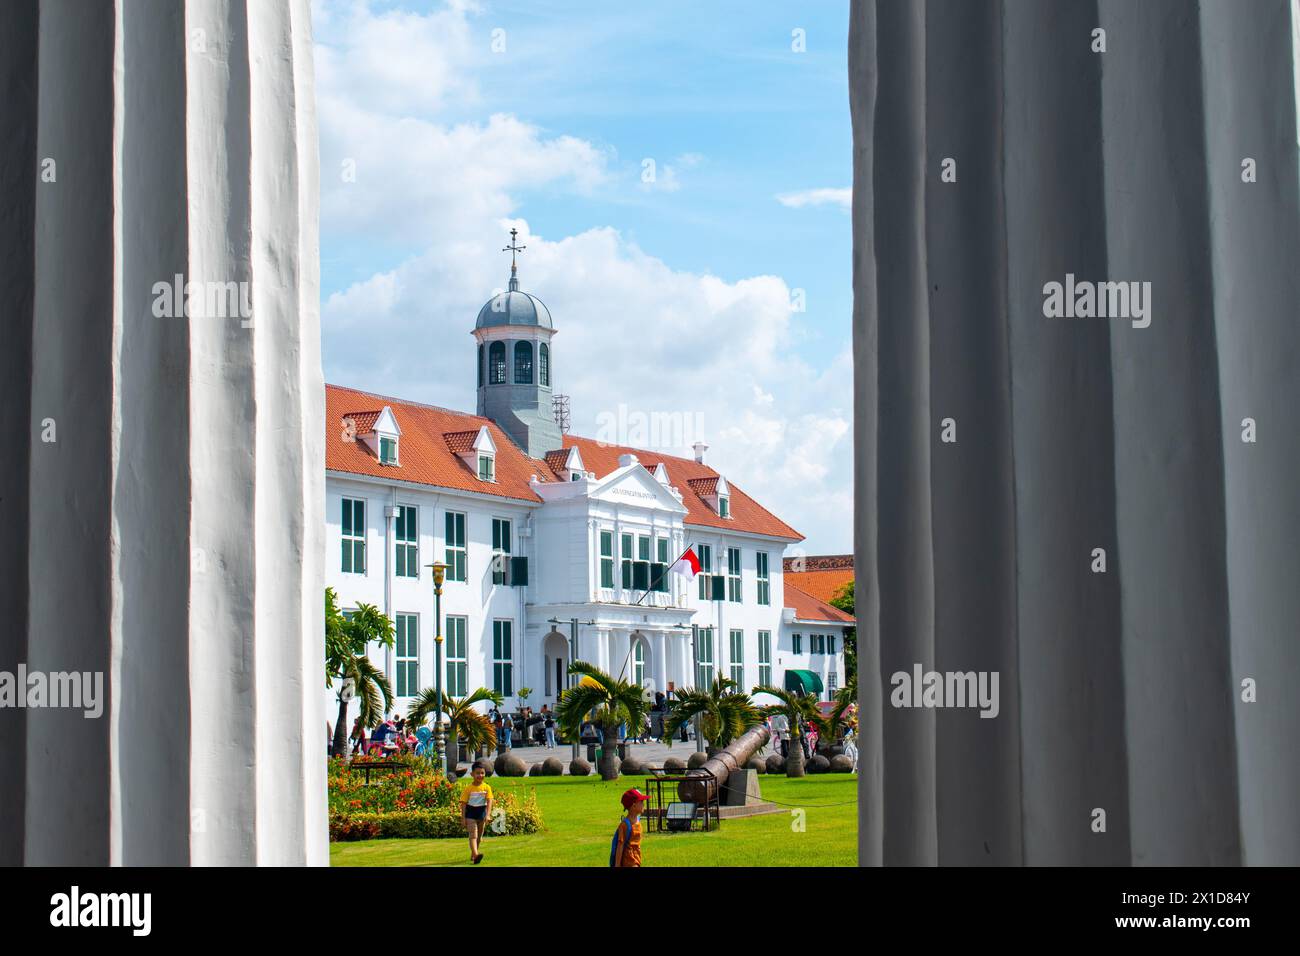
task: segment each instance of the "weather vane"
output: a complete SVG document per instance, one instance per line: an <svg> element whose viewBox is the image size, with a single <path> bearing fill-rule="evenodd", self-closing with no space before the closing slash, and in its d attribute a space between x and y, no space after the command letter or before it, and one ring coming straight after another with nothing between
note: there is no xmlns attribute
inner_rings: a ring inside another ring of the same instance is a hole
<svg viewBox="0 0 1300 956"><path fill-rule="evenodd" d="M527 246L517 245L517 235L518 231L515 227L510 230L511 238L511 243L501 251L511 251L512 255L511 277L509 287L512 292L518 289L516 256L517 252L525 250Z"/></svg>

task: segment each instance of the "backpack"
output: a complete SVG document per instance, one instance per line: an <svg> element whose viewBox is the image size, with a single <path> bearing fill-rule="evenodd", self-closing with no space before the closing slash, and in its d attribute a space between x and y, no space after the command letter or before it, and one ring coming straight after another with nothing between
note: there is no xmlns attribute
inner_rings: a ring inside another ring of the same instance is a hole
<svg viewBox="0 0 1300 956"><path fill-rule="evenodd" d="M609 860L609 866L614 867L616 863L616 855L618 852L618 835L619 831L617 828L615 834L612 839ZM632 831L632 826L629 818L624 817L620 823L619 830L626 826L626 831L624 847L630 842Z"/></svg>

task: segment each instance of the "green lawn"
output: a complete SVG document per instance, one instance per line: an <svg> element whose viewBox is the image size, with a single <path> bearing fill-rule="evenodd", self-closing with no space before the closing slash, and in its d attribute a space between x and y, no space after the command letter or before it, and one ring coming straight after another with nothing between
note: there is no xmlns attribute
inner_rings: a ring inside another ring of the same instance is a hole
<svg viewBox="0 0 1300 956"><path fill-rule="evenodd" d="M759 775L763 798L803 809L802 828L788 805L781 813L723 821L719 829L709 833L669 834L644 833L642 844L643 866L855 866L857 857L857 775L825 774L792 779L781 776ZM494 791L536 789L546 830L535 835L488 838L483 845L484 859L480 866L608 866L609 844L621 813L619 795L630 786L645 787L641 776L606 783L594 777L489 778ZM414 840L390 839L330 844L333 866L469 866L466 839Z"/></svg>

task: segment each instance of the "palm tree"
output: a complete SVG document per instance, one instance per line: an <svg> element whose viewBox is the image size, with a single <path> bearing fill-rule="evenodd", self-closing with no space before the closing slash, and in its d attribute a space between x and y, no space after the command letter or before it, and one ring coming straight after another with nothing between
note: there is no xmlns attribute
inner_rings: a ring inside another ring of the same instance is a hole
<svg viewBox="0 0 1300 956"><path fill-rule="evenodd" d="M349 616L342 615L337 606L337 598L333 588L325 588L326 687L332 687L335 679L352 679L360 706L361 725L369 729L378 726L393 700L392 689L384 673L372 663L366 654L367 644L374 642L390 648L394 642L394 627L392 621L372 605L362 604ZM340 694L339 707L332 750L334 755L347 755L347 722L348 703Z"/></svg>
<svg viewBox="0 0 1300 956"><path fill-rule="evenodd" d="M796 694L786 690L762 684L752 690L753 695L767 694L777 698L779 703L759 706L759 711L766 716L784 715L787 719L790 729L791 739L789 751L786 762L787 777L802 777L805 773L805 765L803 753L800 726L801 721L814 721L818 715L815 701L811 695Z"/></svg>
<svg viewBox="0 0 1300 956"><path fill-rule="evenodd" d="M580 739L582 723L594 712L595 720L603 728L604 742L599 768L602 780L618 779L619 771L617 736L619 726L625 722L630 729L643 727L649 707L643 686L620 677L616 678L591 663L575 661L568 668L568 673L581 675L589 679L561 692L556 712L556 719L564 735L573 739Z"/></svg>
<svg viewBox="0 0 1300 956"><path fill-rule="evenodd" d="M459 739L463 737L470 752L477 752L481 749L494 749L496 745L496 732L487 716L474 708L477 704L488 701L499 707L503 703L504 697L494 690L481 687L467 696L457 699L443 692L441 706L448 728L447 745L455 755ZM417 727L423 726L429 719L435 717L438 710L438 691L434 688L426 688L417 695L408 719ZM454 758L449 762L453 769L457 762Z"/></svg>
<svg viewBox="0 0 1300 956"><path fill-rule="evenodd" d="M815 711L812 721L818 732L819 741L825 741L829 746L840 740L849 721L846 713L849 707L857 701L857 693L856 676L851 676L848 683L837 691L833 697L834 705L829 714L822 714L819 709Z"/></svg>
<svg viewBox="0 0 1300 956"><path fill-rule="evenodd" d="M665 719L664 738L671 747L673 733L697 716L701 717L701 732L714 748L724 748L734 740L762 722L763 715L747 693L736 690L739 685L728 677L717 676L708 690L685 688L677 693Z"/></svg>

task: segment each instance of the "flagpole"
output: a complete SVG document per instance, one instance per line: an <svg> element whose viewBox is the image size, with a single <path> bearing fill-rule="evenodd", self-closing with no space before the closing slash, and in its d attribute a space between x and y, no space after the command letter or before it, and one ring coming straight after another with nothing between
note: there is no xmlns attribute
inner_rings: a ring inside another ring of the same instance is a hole
<svg viewBox="0 0 1300 956"><path fill-rule="evenodd" d="M650 582L650 586L645 590L640 598L630 606L639 606L644 599L653 589L656 583L669 573L669 569L681 560L693 547L693 542L688 544L686 549L673 561L665 565L664 571L658 577Z"/></svg>

